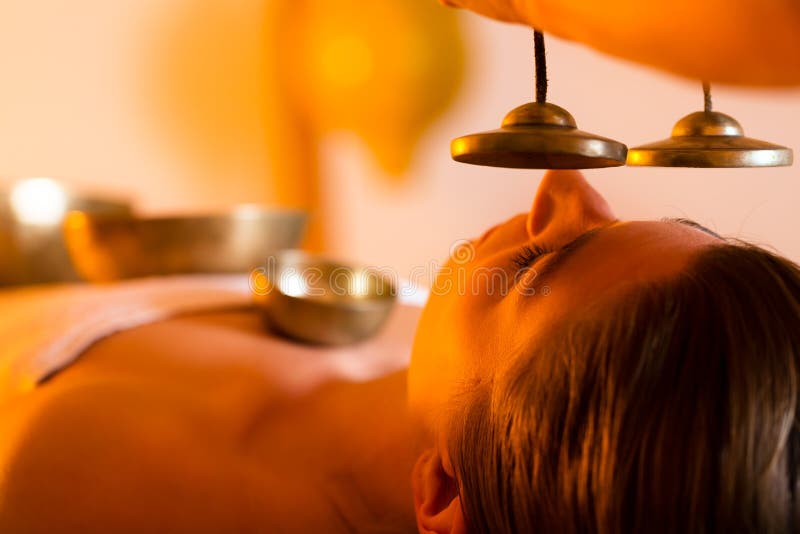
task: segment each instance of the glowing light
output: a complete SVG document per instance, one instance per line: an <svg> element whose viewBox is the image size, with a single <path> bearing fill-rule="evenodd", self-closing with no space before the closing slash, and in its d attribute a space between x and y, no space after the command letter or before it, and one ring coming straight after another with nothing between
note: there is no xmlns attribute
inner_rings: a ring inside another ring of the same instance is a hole
<svg viewBox="0 0 800 534"><path fill-rule="evenodd" d="M307 295L308 289L306 282L302 275L293 269L289 269L281 275L281 279L280 282L282 291L287 295L297 297L301 297Z"/></svg>
<svg viewBox="0 0 800 534"><path fill-rule="evenodd" d="M68 201L68 196L63 187L53 180L48 178L35 178L21 181L13 187L10 197L11 208L20 223L35 225L51 225L58 224L63 218L67 209Z"/></svg>
<svg viewBox="0 0 800 534"><path fill-rule="evenodd" d="M243 220L257 220L263 215L263 209L257 204L240 204L235 207L233 211L233 215L236 219Z"/></svg>
<svg viewBox="0 0 800 534"><path fill-rule="evenodd" d="M356 296L364 296L369 295L369 277L367 273L361 272L356 272L351 279L350 287L350 291L351 295Z"/></svg>

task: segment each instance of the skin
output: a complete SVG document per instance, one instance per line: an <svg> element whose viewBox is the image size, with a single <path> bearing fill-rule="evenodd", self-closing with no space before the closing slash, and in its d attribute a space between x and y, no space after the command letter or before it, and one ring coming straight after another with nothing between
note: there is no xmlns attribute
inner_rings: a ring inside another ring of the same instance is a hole
<svg viewBox="0 0 800 534"><path fill-rule="evenodd" d="M698 80L750 85L796 85L800 83L800 4L793 0L737 0L733 2L726 0L603 0L443 0L444 4L471 10L494 19L527 25L564 38L582 43L605 53Z"/></svg>
<svg viewBox="0 0 800 534"><path fill-rule="evenodd" d="M405 403L405 372L359 384L334 376L303 392L284 385L297 377L291 372L275 373L270 353L299 361L323 357L317 350L265 335L259 316L246 310L178 318L123 332L99 342L63 372L14 404L0 408L0 532L28 533L159 532L189 533L252 532L350 532L349 524L414 528L409 472L422 447ZM403 332L412 329L419 314L414 309L398 323ZM299 365L295 374L309 367Z"/></svg>
<svg viewBox="0 0 800 534"><path fill-rule="evenodd" d="M291 371L271 369L271 352L297 360L321 355L265 334L258 316L248 310L178 318L119 333L95 345L64 372L14 404L0 409L0 532L119 533L164 532L218 533L223 532L351 532L349 526L388 523L414 529L409 471L420 451L407 414L403 373L358 384L333 376L306 391L294 391ZM411 329L417 317L416 311L403 320L403 331Z"/></svg>
<svg viewBox="0 0 800 534"><path fill-rule="evenodd" d="M551 294L491 293L480 283L475 292L435 291L420 320L410 370L362 383L333 378L299 394L282 385L291 375L278 376L264 362L269 353L304 350L263 334L258 318L249 310L174 319L117 334L95 345L71 366L28 396L0 410L0 531L21 532L138 532L223 532L234 526L239 532L346 532L353 525L437 532L463 532L463 521L441 432L454 398L464 387L496 375L546 333L554 321L581 313L588 302L609 298L626 283L668 276L680 270L696 251L717 241L709 234L672 222L618 222L600 195L576 172L548 172L529 211L497 226L475 241L473 261L455 264L472 277L481 266L511 270L512 259L525 244L563 245L593 227L602 229L548 275L531 280L533 287L550 286ZM408 316L404 328L412 328L417 315ZM543 256L534 267L542 270L549 258ZM442 274L440 283L460 274Z"/></svg>

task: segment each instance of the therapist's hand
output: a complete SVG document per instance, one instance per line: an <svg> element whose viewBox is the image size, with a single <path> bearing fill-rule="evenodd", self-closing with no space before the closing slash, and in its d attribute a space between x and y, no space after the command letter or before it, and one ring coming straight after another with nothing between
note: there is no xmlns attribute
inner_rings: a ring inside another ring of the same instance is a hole
<svg viewBox="0 0 800 534"><path fill-rule="evenodd" d="M526 4L525 0L440 0L444 5L469 9L487 17L507 22L513 22L534 25L529 23L527 17L528 11L533 11Z"/></svg>
<svg viewBox="0 0 800 534"><path fill-rule="evenodd" d="M501 21L521 23L564 38L581 42L606 53L696 79L750 85L800 85L800 1L796 0L440 0L443 4L464 8Z"/></svg>

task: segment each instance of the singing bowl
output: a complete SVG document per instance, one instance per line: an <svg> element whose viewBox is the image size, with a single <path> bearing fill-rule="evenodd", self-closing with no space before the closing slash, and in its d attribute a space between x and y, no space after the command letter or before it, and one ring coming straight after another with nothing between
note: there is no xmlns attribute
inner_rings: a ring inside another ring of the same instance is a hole
<svg viewBox="0 0 800 534"><path fill-rule="evenodd" d="M67 250L62 231L63 217L56 216L52 221L32 223L22 220L12 207L12 203L8 192L1 192L0 197L0 286L12 286L45 283L54 283L79 281L80 277L75 270ZM103 214L130 215L131 207L126 201L88 197L63 189L65 210L81 209L88 213Z"/></svg>
<svg viewBox="0 0 800 534"><path fill-rule="evenodd" d="M252 206L243 206L225 214L205 216L142 218L132 216L94 215L84 212L72 212L67 215L64 226L64 236L71 259L77 271L87 282L103 282L152 276L198 273L245 273L261 265L270 254L278 250L297 246L305 229L306 215L301 211L277 210Z"/></svg>
<svg viewBox="0 0 800 534"><path fill-rule="evenodd" d="M350 266L294 250L287 250L270 257L265 268L254 280L252 285L256 302L268 324L274 329L286 336L307 343L327 345L344 345L367 339L378 332L390 314L396 299L396 289L391 280L375 270L364 267Z"/></svg>

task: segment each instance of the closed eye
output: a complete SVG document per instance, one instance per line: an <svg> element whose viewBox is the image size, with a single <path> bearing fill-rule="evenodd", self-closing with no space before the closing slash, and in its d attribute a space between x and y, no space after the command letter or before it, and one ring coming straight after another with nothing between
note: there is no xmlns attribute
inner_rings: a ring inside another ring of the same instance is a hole
<svg viewBox="0 0 800 534"><path fill-rule="evenodd" d="M593 237L605 227L596 227L580 235L562 247L557 247L549 245L535 245L529 244L522 247L512 261L518 268L523 269L527 268L543 256L552 255L540 274L543 275L565 259Z"/></svg>
<svg viewBox="0 0 800 534"><path fill-rule="evenodd" d="M523 269L529 266L541 257L554 251L554 248L537 245L531 245L529 244L522 247L518 253L513 257L512 261L519 269Z"/></svg>

